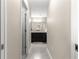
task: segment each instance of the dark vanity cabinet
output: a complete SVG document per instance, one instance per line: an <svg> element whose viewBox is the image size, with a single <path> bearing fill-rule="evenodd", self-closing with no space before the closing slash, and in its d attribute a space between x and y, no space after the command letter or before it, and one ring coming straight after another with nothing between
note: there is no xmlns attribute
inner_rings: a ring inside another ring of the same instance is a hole
<svg viewBox="0 0 79 59"><path fill-rule="evenodd" d="M33 43L34 42L38 42L47 43L47 33L45 32L32 32L31 35L31 42Z"/></svg>

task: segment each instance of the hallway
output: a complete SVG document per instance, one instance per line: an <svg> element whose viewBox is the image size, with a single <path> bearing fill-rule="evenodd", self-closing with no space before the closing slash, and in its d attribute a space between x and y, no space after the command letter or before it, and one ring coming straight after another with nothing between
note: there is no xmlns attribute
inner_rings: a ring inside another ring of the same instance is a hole
<svg viewBox="0 0 79 59"><path fill-rule="evenodd" d="M40 43L33 43L31 46L29 53L27 57L27 59L52 59L49 53L49 51L46 44Z"/></svg>
<svg viewBox="0 0 79 59"><path fill-rule="evenodd" d="M78 0L0 0L0 59L78 59L78 43L79 21L79 11L78 13L79 8L78 4L79 4Z"/></svg>

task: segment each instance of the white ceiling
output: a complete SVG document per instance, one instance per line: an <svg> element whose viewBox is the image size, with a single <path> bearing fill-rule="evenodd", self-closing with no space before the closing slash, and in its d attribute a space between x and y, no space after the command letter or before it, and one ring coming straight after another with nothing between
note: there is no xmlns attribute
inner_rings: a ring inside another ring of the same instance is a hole
<svg viewBox="0 0 79 59"><path fill-rule="evenodd" d="M31 15L31 17L47 17L48 9L49 4L49 0L28 0L28 3L27 0L25 0L23 1L27 4L29 4Z"/></svg>

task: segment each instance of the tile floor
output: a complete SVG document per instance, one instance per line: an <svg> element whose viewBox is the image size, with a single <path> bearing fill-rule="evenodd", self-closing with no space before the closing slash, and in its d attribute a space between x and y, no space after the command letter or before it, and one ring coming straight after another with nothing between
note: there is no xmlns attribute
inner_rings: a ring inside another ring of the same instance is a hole
<svg viewBox="0 0 79 59"><path fill-rule="evenodd" d="M27 57L27 59L52 59L48 49L46 44L40 43L34 43L32 44L31 45L31 49L30 47L29 53Z"/></svg>

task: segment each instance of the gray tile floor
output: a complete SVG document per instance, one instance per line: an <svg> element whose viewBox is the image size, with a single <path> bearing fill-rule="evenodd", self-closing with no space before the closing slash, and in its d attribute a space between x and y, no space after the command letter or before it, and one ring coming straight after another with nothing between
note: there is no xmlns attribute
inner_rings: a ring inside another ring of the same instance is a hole
<svg viewBox="0 0 79 59"><path fill-rule="evenodd" d="M52 59L49 52L46 44L38 43L33 43L31 46L29 53L27 57L27 59Z"/></svg>

